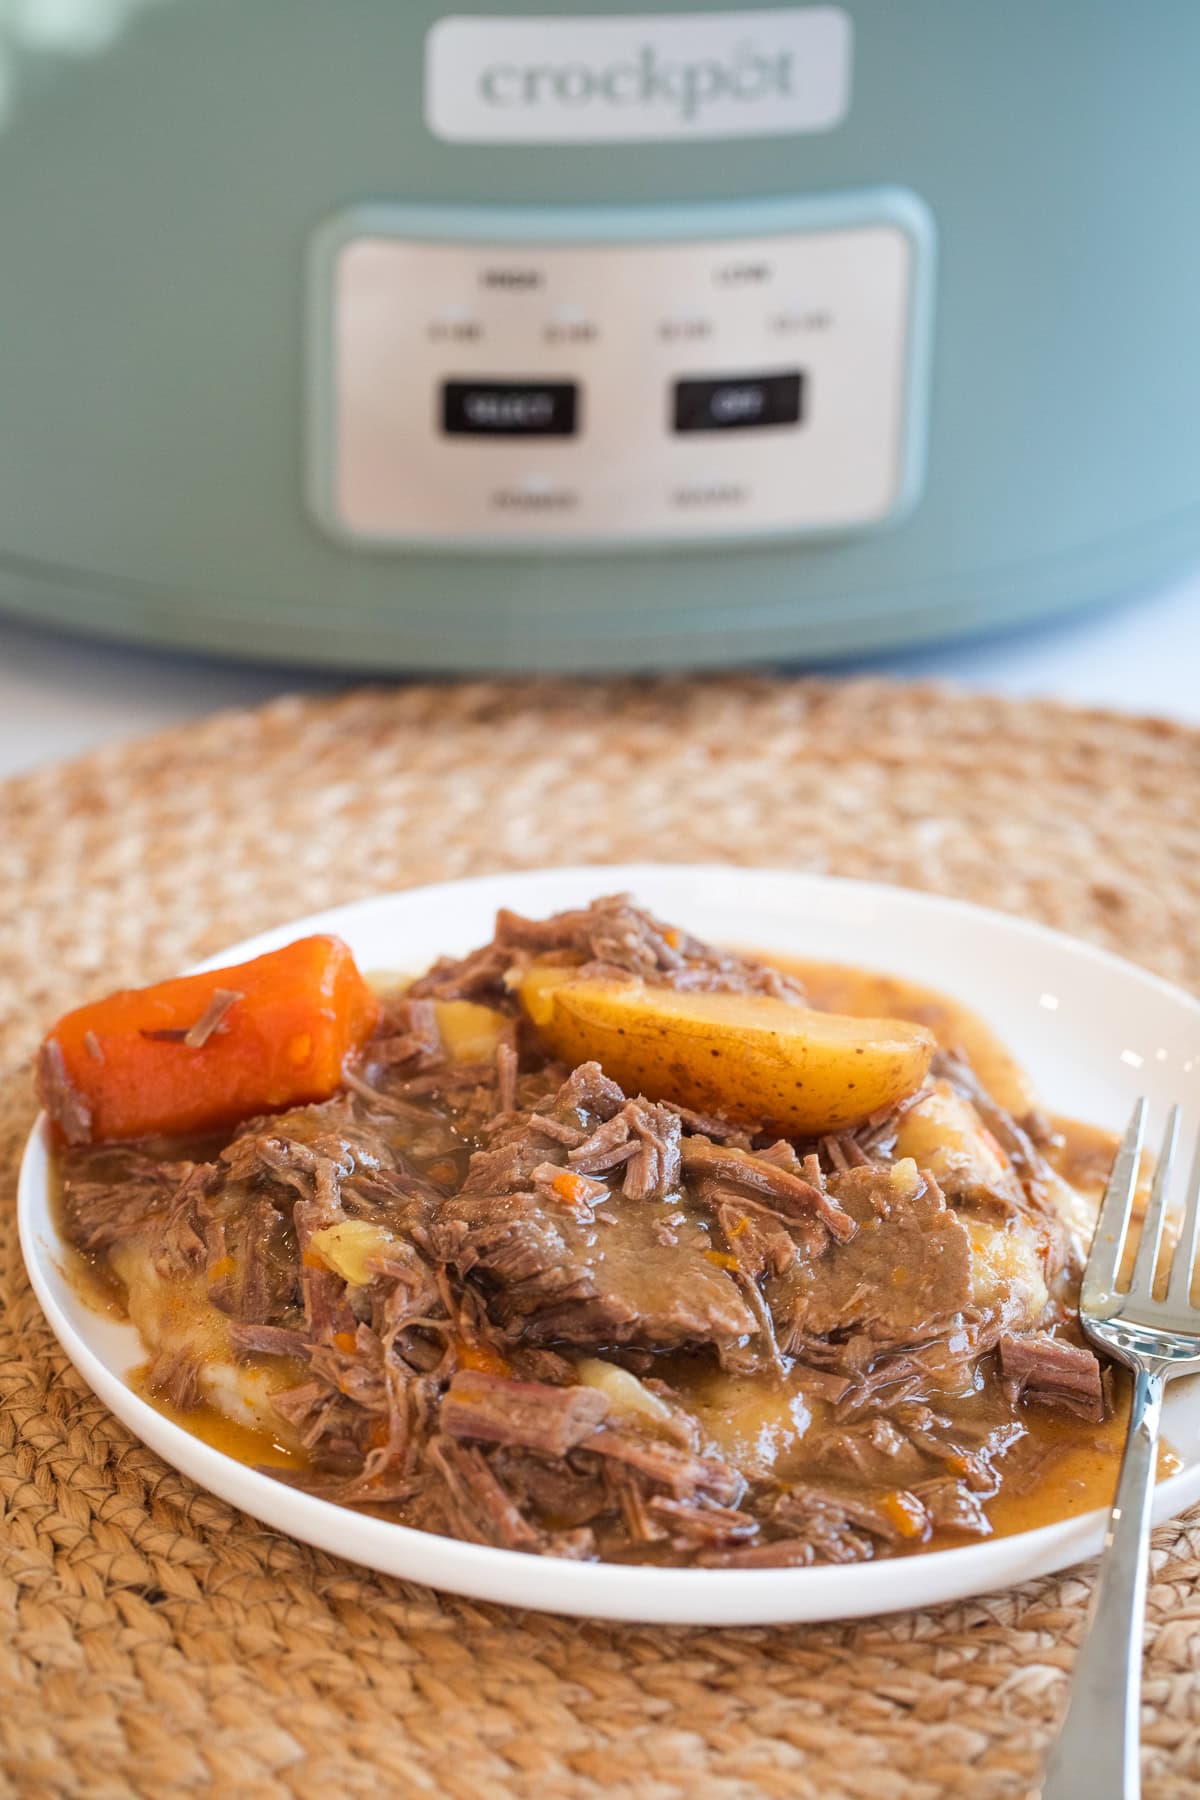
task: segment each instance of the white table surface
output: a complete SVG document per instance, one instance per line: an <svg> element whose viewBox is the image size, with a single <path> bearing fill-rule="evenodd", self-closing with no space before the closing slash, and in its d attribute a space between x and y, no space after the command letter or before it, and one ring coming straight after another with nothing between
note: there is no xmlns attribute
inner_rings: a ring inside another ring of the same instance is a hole
<svg viewBox="0 0 1200 1800"><path fill-rule="evenodd" d="M293 669L272 669L138 650L128 646L71 639L0 617L0 777L231 706L252 705L291 691L331 691L355 678ZM879 671L905 678L933 677L976 689L1019 695L1052 696L1076 703L1155 713L1200 726L1200 571L1169 588L1021 632L841 665L848 672Z"/></svg>

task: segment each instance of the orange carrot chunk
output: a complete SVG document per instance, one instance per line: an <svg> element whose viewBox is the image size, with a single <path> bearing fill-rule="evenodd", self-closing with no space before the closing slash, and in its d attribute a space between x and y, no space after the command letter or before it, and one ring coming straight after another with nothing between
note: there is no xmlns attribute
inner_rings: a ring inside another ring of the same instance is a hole
<svg viewBox="0 0 1200 1800"><path fill-rule="evenodd" d="M39 1094L60 1136L73 1144L205 1131L233 1125L250 1116L326 1099L339 1088L344 1064L373 1032L380 1005L358 970L349 948L338 937L311 936L235 967L179 978L141 989L121 991L65 1015L42 1043L37 1070Z"/></svg>
<svg viewBox="0 0 1200 1800"><path fill-rule="evenodd" d="M494 1348L486 1344L458 1338L454 1340L459 1368L482 1371L493 1375L508 1376L512 1374L512 1368L508 1361Z"/></svg>

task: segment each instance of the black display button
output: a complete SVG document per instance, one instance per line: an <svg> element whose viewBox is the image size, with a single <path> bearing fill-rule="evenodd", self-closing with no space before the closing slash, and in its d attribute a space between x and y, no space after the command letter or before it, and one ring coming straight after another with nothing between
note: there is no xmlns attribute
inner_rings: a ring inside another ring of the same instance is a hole
<svg viewBox="0 0 1200 1800"><path fill-rule="evenodd" d="M685 379L676 382L673 394L673 430L678 433L760 428L793 425L801 420L804 379L800 371Z"/></svg>
<svg viewBox="0 0 1200 1800"><path fill-rule="evenodd" d="M448 435L509 436L571 436L576 432L578 391L575 383L540 383L449 380L442 387L442 431Z"/></svg>

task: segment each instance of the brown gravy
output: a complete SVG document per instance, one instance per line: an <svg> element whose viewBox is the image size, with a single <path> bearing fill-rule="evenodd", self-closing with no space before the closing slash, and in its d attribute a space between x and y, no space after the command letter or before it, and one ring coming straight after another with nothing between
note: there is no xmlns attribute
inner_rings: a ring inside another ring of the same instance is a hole
<svg viewBox="0 0 1200 1800"><path fill-rule="evenodd" d="M943 1048L963 1047L988 1092L1018 1118L1037 1107L1038 1098L1026 1072L988 1024L966 1005L922 984L856 966L774 955L766 958L803 981L813 1007L858 1016L899 1017L927 1025ZM996 1535L1011 1535L1111 1505L1126 1434L1130 1396L1123 1375L1117 1374L1117 1403L1110 1417L1099 1426L1029 1407L1024 1418L1039 1453L1042 1478L1029 1485L1008 1482L985 1508ZM1051 1114L1054 1137L1045 1147L1047 1158L1064 1181L1091 1200L1099 1201L1121 1136L1105 1127ZM1180 1456L1165 1442L1159 1446L1158 1477L1163 1480L1183 1467ZM1148 1156L1143 1159L1142 1188L1148 1187L1151 1172Z"/></svg>
<svg viewBox="0 0 1200 1800"><path fill-rule="evenodd" d="M175 1406L147 1383L143 1364L130 1375L129 1384L140 1397L173 1422L215 1449L248 1466L285 1469L299 1469L305 1466L305 1458L279 1442L267 1431L258 1431L236 1423L205 1402L185 1411Z"/></svg>
<svg viewBox="0 0 1200 1800"><path fill-rule="evenodd" d="M1029 1407L1022 1414L1027 1433L1006 1459L1004 1487L985 1507L995 1535L1012 1535L1111 1505L1126 1431L1129 1393L1118 1376L1116 1408L1101 1426ZM1037 1105L1028 1077L990 1028L966 1007L932 989L894 977L854 967L777 956L769 959L803 979L814 1007L857 1015L901 1017L928 1025L942 1045L964 1047L986 1087L1019 1117ZM146 1384L143 1369L134 1373L130 1385L160 1412L217 1450L245 1464L282 1470L302 1468L305 1459L264 1433L234 1423L207 1403L183 1412ZM1101 1127L1056 1117L1047 1155L1063 1179L1091 1198L1101 1192L1119 1138ZM84 1303L109 1316L125 1316L121 1286L101 1264L63 1247L63 1265ZM670 1377L720 1438L719 1398L711 1370L691 1372L674 1366ZM776 1399L781 1411L796 1420L791 1450L802 1447L804 1411L787 1383ZM960 1534L943 1532L913 1549L913 1554L963 1543ZM1159 1459L1160 1479L1182 1467L1179 1457L1164 1444ZM375 1506L362 1509L384 1518L402 1518L399 1508ZM786 1480L787 1448L775 1460L776 1477Z"/></svg>
<svg viewBox="0 0 1200 1800"><path fill-rule="evenodd" d="M1009 1482L984 1506L995 1536L1014 1535L1112 1506L1125 1436L1128 1412L1128 1393L1123 1381L1119 1382L1117 1407L1101 1426L1028 1409L1025 1420L1028 1430L1025 1459L1038 1476L1029 1484ZM247 1466L282 1470L303 1468L305 1459L263 1433L236 1424L206 1403L184 1413L146 1385L141 1368L130 1377L130 1386L159 1412L213 1448ZM1183 1467L1180 1457L1165 1443L1159 1447L1158 1479L1165 1479ZM965 1541L956 1533L941 1533L912 1550L912 1554L953 1547ZM381 1518L402 1521L400 1509L382 1506L361 1508Z"/></svg>

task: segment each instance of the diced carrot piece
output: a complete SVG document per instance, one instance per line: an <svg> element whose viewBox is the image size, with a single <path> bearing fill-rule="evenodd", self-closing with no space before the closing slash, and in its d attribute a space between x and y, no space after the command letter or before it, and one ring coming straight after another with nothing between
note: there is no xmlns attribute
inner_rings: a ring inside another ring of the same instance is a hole
<svg viewBox="0 0 1200 1800"><path fill-rule="evenodd" d="M564 1170L552 1178L551 1185L557 1197L572 1206L578 1206L586 1202L596 1191L596 1186L589 1178L573 1171Z"/></svg>
<svg viewBox="0 0 1200 1800"><path fill-rule="evenodd" d="M1007 1165L1009 1161L1008 1155L998 1139L987 1126L982 1125L977 1128L979 1136L1002 1165Z"/></svg>
<svg viewBox="0 0 1200 1800"><path fill-rule="evenodd" d="M204 1131L230 1126L252 1115L327 1099L341 1084L343 1065L374 1030L380 1004L359 972L349 948L336 937L314 935L235 967L176 979L142 989L121 991L63 1016L42 1044L38 1064L38 1091L61 1137L77 1144Z"/></svg>
<svg viewBox="0 0 1200 1800"><path fill-rule="evenodd" d="M709 1249L703 1253L706 1259L715 1266L731 1272L736 1271L740 1266L737 1257L714 1249Z"/></svg>
<svg viewBox="0 0 1200 1800"><path fill-rule="evenodd" d="M896 1490L882 1496L880 1500L881 1509L885 1512L900 1535L906 1538L917 1538L926 1535L929 1523L927 1514L917 1497L906 1490Z"/></svg>
<svg viewBox="0 0 1200 1800"><path fill-rule="evenodd" d="M506 1376L511 1374L511 1365L500 1353L488 1345L456 1338L455 1345L459 1366L464 1369L476 1370L496 1375Z"/></svg>

